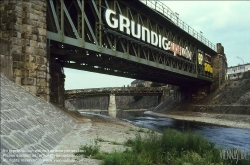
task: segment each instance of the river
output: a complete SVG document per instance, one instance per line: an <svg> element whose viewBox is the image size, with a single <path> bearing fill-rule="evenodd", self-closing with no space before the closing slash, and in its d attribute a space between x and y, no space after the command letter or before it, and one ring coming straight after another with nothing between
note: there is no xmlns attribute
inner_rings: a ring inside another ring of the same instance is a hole
<svg viewBox="0 0 250 165"><path fill-rule="evenodd" d="M155 131L163 133L164 129L170 128L175 129L182 132L185 131L190 131L197 134L201 135L210 141L215 143L219 147L226 149L232 148L237 148L240 150L245 150L250 152L250 130L248 129L234 128L203 123L186 121L178 120L170 118L166 118L149 115L142 112L136 112L118 111L117 118L131 123L137 126L148 128Z"/></svg>

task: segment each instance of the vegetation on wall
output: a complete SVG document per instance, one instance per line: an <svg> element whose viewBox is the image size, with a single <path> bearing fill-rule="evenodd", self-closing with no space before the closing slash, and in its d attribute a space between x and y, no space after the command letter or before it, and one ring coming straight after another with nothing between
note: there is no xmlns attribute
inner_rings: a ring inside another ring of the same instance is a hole
<svg viewBox="0 0 250 165"><path fill-rule="evenodd" d="M164 85L161 83L153 82L149 85L152 87L160 87Z"/></svg>
<svg viewBox="0 0 250 165"><path fill-rule="evenodd" d="M134 96L133 98L135 102L136 102L142 99L144 97L142 96ZM145 85L141 83L139 83L139 85L138 83L136 87L145 87Z"/></svg>

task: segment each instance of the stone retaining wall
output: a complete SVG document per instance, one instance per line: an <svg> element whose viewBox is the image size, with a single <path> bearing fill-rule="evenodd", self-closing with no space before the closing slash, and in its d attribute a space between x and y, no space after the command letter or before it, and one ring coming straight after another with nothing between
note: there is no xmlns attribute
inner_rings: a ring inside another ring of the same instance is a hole
<svg viewBox="0 0 250 165"><path fill-rule="evenodd" d="M7 78L11 80L13 80L13 63L12 56L10 54L10 41L4 40L0 38L0 72Z"/></svg>
<svg viewBox="0 0 250 165"><path fill-rule="evenodd" d="M50 77L49 72L49 63L47 60L47 43L46 30L47 26L46 21L46 0L4 0L0 2L0 18L1 22L0 31L0 38L4 40L9 42L9 44L1 45L4 49L8 51L9 55L13 61L13 65L11 61L10 65L13 69L11 71L14 77L14 82L24 87L28 91L48 101L50 100L49 95L50 92L49 87L49 81ZM7 49L8 45L10 45L9 49Z"/></svg>
<svg viewBox="0 0 250 165"><path fill-rule="evenodd" d="M209 106L205 106L206 105L202 106L193 106L191 110L191 111L196 112L210 113L225 114L235 114L250 115L250 106L246 106L242 105L236 106L231 105L227 106L227 105Z"/></svg>
<svg viewBox="0 0 250 165"><path fill-rule="evenodd" d="M98 109L107 110L109 105L109 100L108 96L104 96L102 97L87 97L82 99L66 100L65 103L65 108L72 110L87 109ZM144 97L140 100L136 102L134 101L133 96L116 96L116 105L117 109L124 109L122 110L131 109L148 109L157 106L158 102L158 100L157 96L142 96Z"/></svg>

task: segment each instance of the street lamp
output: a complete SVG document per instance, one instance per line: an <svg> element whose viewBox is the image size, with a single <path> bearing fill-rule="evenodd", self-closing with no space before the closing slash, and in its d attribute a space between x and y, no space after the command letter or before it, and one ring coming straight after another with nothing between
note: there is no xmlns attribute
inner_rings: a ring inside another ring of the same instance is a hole
<svg viewBox="0 0 250 165"><path fill-rule="evenodd" d="M234 57L239 59L242 60L244 69L244 71L242 75L242 77L245 71L245 67L243 59L237 56L238 57Z"/></svg>
<svg viewBox="0 0 250 165"><path fill-rule="evenodd" d="M245 71L245 67L243 59L237 56L238 57L234 57L239 59L242 60L244 69L244 73Z"/></svg>

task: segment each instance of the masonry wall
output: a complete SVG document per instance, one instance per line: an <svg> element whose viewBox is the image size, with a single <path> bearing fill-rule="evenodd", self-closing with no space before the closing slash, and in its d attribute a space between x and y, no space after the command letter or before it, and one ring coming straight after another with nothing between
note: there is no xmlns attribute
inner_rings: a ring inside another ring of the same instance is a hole
<svg viewBox="0 0 250 165"><path fill-rule="evenodd" d="M13 73L13 81L18 84L24 87L28 91L48 101L50 100L49 93L49 81L50 77L49 72L49 64L47 60L47 56L46 21L46 0L5 0L0 2L1 21L0 38L8 42L8 44L3 44L3 49L8 51L1 59L3 58L10 63L10 67L12 66L12 68L5 68L5 75L9 74L8 78L11 78ZM1 67L6 64L2 63ZM9 44L11 46L7 48ZM5 55L8 54L8 57ZM11 72L7 74L7 72Z"/></svg>
<svg viewBox="0 0 250 165"><path fill-rule="evenodd" d="M10 54L10 42L6 40L4 40L0 38L0 70L1 74L8 78L8 79L13 80L13 68L12 63L13 65L12 56Z"/></svg>
<svg viewBox="0 0 250 165"><path fill-rule="evenodd" d="M220 87L222 85L223 85L226 79L227 63L226 55L224 53L224 48L221 43L217 43L217 54L214 56L212 56L213 77L213 82L210 86L209 84L201 86L196 86L192 88L191 93L192 97L191 101L194 103L197 102L208 95L209 93L214 91Z"/></svg>
<svg viewBox="0 0 250 165"><path fill-rule="evenodd" d="M65 107L66 108L71 110L88 109L97 109L108 110L109 100L108 96L104 96L102 97L87 97L82 99L66 100ZM133 96L116 96L116 105L117 109L148 109L154 107L158 105L158 97L156 96L142 96L144 97L140 100L136 102L134 101Z"/></svg>
<svg viewBox="0 0 250 165"><path fill-rule="evenodd" d="M224 47L220 44L222 43L217 43L217 55L212 57L212 62L213 70L214 80L213 84L212 84L210 89L211 91L215 91L217 89L224 83L226 79L225 79L227 67L227 62L226 55L224 53Z"/></svg>

